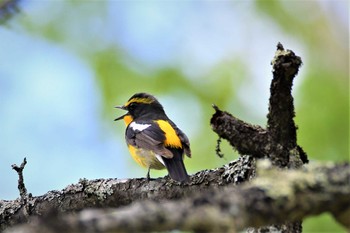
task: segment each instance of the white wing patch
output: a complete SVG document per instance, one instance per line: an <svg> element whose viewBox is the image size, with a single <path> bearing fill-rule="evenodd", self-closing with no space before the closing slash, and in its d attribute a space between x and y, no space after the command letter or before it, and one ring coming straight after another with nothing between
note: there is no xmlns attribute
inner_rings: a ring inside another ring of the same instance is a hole
<svg viewBox="0 0 350 233"><path fill-rule="evenodd" d="M151 124L139 124L134 122L133 121L130 125L131 128L136 131L136 130L138 131L142 131L151 126Z"/></svg>
<svg viewBox="0 0 350 233"><path fill-rule="evenodd" d="M163 157L157 154L155 154L156 158L165 166L164 160L161 158Z"/></svg>

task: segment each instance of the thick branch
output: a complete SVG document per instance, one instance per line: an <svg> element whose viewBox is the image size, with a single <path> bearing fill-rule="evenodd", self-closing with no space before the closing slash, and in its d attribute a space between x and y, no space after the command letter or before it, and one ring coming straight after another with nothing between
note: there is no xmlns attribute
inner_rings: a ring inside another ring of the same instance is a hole
<svg viewBox="0 0 350 233"><path fill-rule="evenodd" d="M285 51L282 44L278 43L276 54L272 62L273 68L273 77L270 90L271 91L267 129L249 124L236 118L227 112L223 112L214 106L215 112L211 120L212 129L220 136L218 137L227 139L234 148L241 154L247 154L256 157L268 157L274 165L279 167L300 168L303 164L308 162L307 155L296 142L296 127L293 119L294 115L293 97L291 91L294 78L301 64L301 59L289 50ZM291 232L301 232L301 222L288 223L278 226L279 230L287 229Z"/></svg>
<svg viewBox="0 0 350 233"><path fill-rule="evenodd" d="M49 216L30 223L21 227L13 229L7 232L15 232L19 230L23 232L92 232L140 232L163 231L172 229L219 232L238 231L248 227L259 227L271 224L281 224L287 221L297 221L307 216L318 214L328 211L336 215L348 211L350 204L350 187L348 183L350 176L350 169L349 164L326 165L316 164L302 170L282 170L274 168L266 159L258 167L258 177L249 184L244 184L238 187L228 187L224 189L210 191L197 194L179 201L172 201L160 202L155 200L138 202L121 209L97 210L85 210L76 215L60 216ZM350 224L348 221L345 226L349 228Z"/></svg>
<svg viewBox="0 0 350 233"><path fill-rule="evenodd" d="M248 156L244 156L226 166L212 170L205 170L197 173L191 176L191 184L182 186L168 177L155 179L149 182L144 179L128 179L124 180L116 179L80 180L78 184L71 185L60 191L51 191L44 195L32 198L25 204L18 199L13 201L0 201L0 232L9 226L24 222L28 220L28 213L33 216L42 216L54 209L57 213L78 211L85 208L100 207L107 208L124 206L138 200L152 199L156 200L169 199L177 199L197 193L210 188L215 188L233 183L238 184L250 178L255 167L255 160Z"/></svg>
<svg viewBox="0 0 350 233"><path fill-rule="evenodd" d="M293 97L291 92L292 88L293 80L301 64L301 59L289 50L284 50L282 45L278 43L276 54L272 62L273 68L273 77L270 88L271 92L269 108L267 129L257 126L252 125L240 120L228 113L220 111L215 105L214 108L216 112L212 117L211 122L212 129L222 138L227 139L234 148L241 154L247 154L256 157L269 157L275 166L282 167L288 167L297 168L302 166L302 164L308 162L307 155L296 142L296 127L293 119L294 115Z"/></svg>
<svg viewBox="0 0 350 233"><path fill-rule="evenodd" d="M292 87L294 78L297 74L301 64L302 64L301 58L295 55L293 51L289 50L285 50L280 42L277 46L277 50L274 58L272 62L273 68L273 78L271 84L270 91L271 93L269 103L269 112L267 116L268 123L267 128L270 137L276 147L272 159L278 160L280 164L289 164L290 156L294 156L287 152L297 147L296 129L297 129L293 119L295 115L294 110L292 91ZM300 157L304 163L308 161L305 153L303 152L301 147L298 147Z"/></svg>
<svg viewBox="0 0 350 233"><path fill-rule="evenodd" d="M270 91L271 93L269 107L269 112L267 116L268 122L268 130L273 138L273 140L283 145L292 144L288 147L293 149L296 145L296 127L293 119L295 115L294 110L292 91L293 79L297 75L299 68L302 63L301 58L295 55L293 51L289 50L285 50L280 42L277 46L277 50L274 58L272 62L273 68L273 78L271 84Z"/></svg>
<svg viewBox="0 0 350 233"><path fill-rule="evenodd" d="M258 158L268 156L269 152L268 143L267 131L259 126L249 124L231 115L230 113L222 111L216 106L214 104L215 113L211 119L210 123L214 131L221 137L229 141L233 148L235 148L241 155L248 154Z"/></svg>

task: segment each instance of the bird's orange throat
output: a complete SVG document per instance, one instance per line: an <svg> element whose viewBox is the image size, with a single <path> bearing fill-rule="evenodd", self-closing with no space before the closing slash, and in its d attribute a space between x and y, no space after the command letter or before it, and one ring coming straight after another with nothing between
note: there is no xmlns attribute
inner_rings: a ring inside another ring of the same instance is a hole
<svg viewBox="0 0 350 233"><path fill-rule="evenodd" d="M133 120L132 116L130 115L125 115L123 118L124 121L126 126L128 126Z"/></svg>

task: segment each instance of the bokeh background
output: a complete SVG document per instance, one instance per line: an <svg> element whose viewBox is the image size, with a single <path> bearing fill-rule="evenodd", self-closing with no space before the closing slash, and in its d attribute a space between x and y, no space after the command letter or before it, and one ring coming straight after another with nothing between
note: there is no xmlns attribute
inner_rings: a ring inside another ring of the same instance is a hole
<svg viewBox="0 0 350 233"><path fill-rule="evenodd" d="M189 136L192 146L193 158L185 161L189 173L194 173L202 169L215 168L237 158L238 154L231 149L226 142L221 143L225 159L215 156L216 136L210 129L209 121L213 111L213 103L250 123L265 125L268 106L269 88L272 76L270 63L279 42L302 57L303 65L295 81L293 92L295 98L296 120L298 127L298 142L308 154L311 161L344 161L349 159L349 2L345 0L311 1L119 1L48 1L23 0L18 2L19 12L14 8L0 15L0 199L14 199L18 197L17 184L17 175L11 168L12 163L20 164L25 156L28 162L24 172L27 189L34 195L41 195L50 190L59 190L81 178L91 179L116 177L121 178L144 177L147 171L134 163L128 153L124 141L124 123L112 121L123 113L113 107L124 103L135 92L148 92L157 96L170 117ZM346 232L327 213L317 217L308 218L303 224L305 232ZM165 176L165 171L152 171L152 177Z"/></svg>

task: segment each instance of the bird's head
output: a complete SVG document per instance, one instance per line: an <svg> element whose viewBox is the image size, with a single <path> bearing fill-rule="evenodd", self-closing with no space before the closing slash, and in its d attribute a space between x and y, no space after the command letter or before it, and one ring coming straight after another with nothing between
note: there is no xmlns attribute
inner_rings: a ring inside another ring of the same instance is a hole
<svg viewBox="0 0 350 233"><path fill-rule="evenodd" d="M155 97L149 94L145 93L137 93L132 96L124 105L115 107L127 111L127 113L115 119L115 121L122 119L124 119L124 120L127 126L131 121L132 121L136 119L140 119L144 118L150 120L164 118L162 117L166 115L165 114L162 106Z"/></svg>

